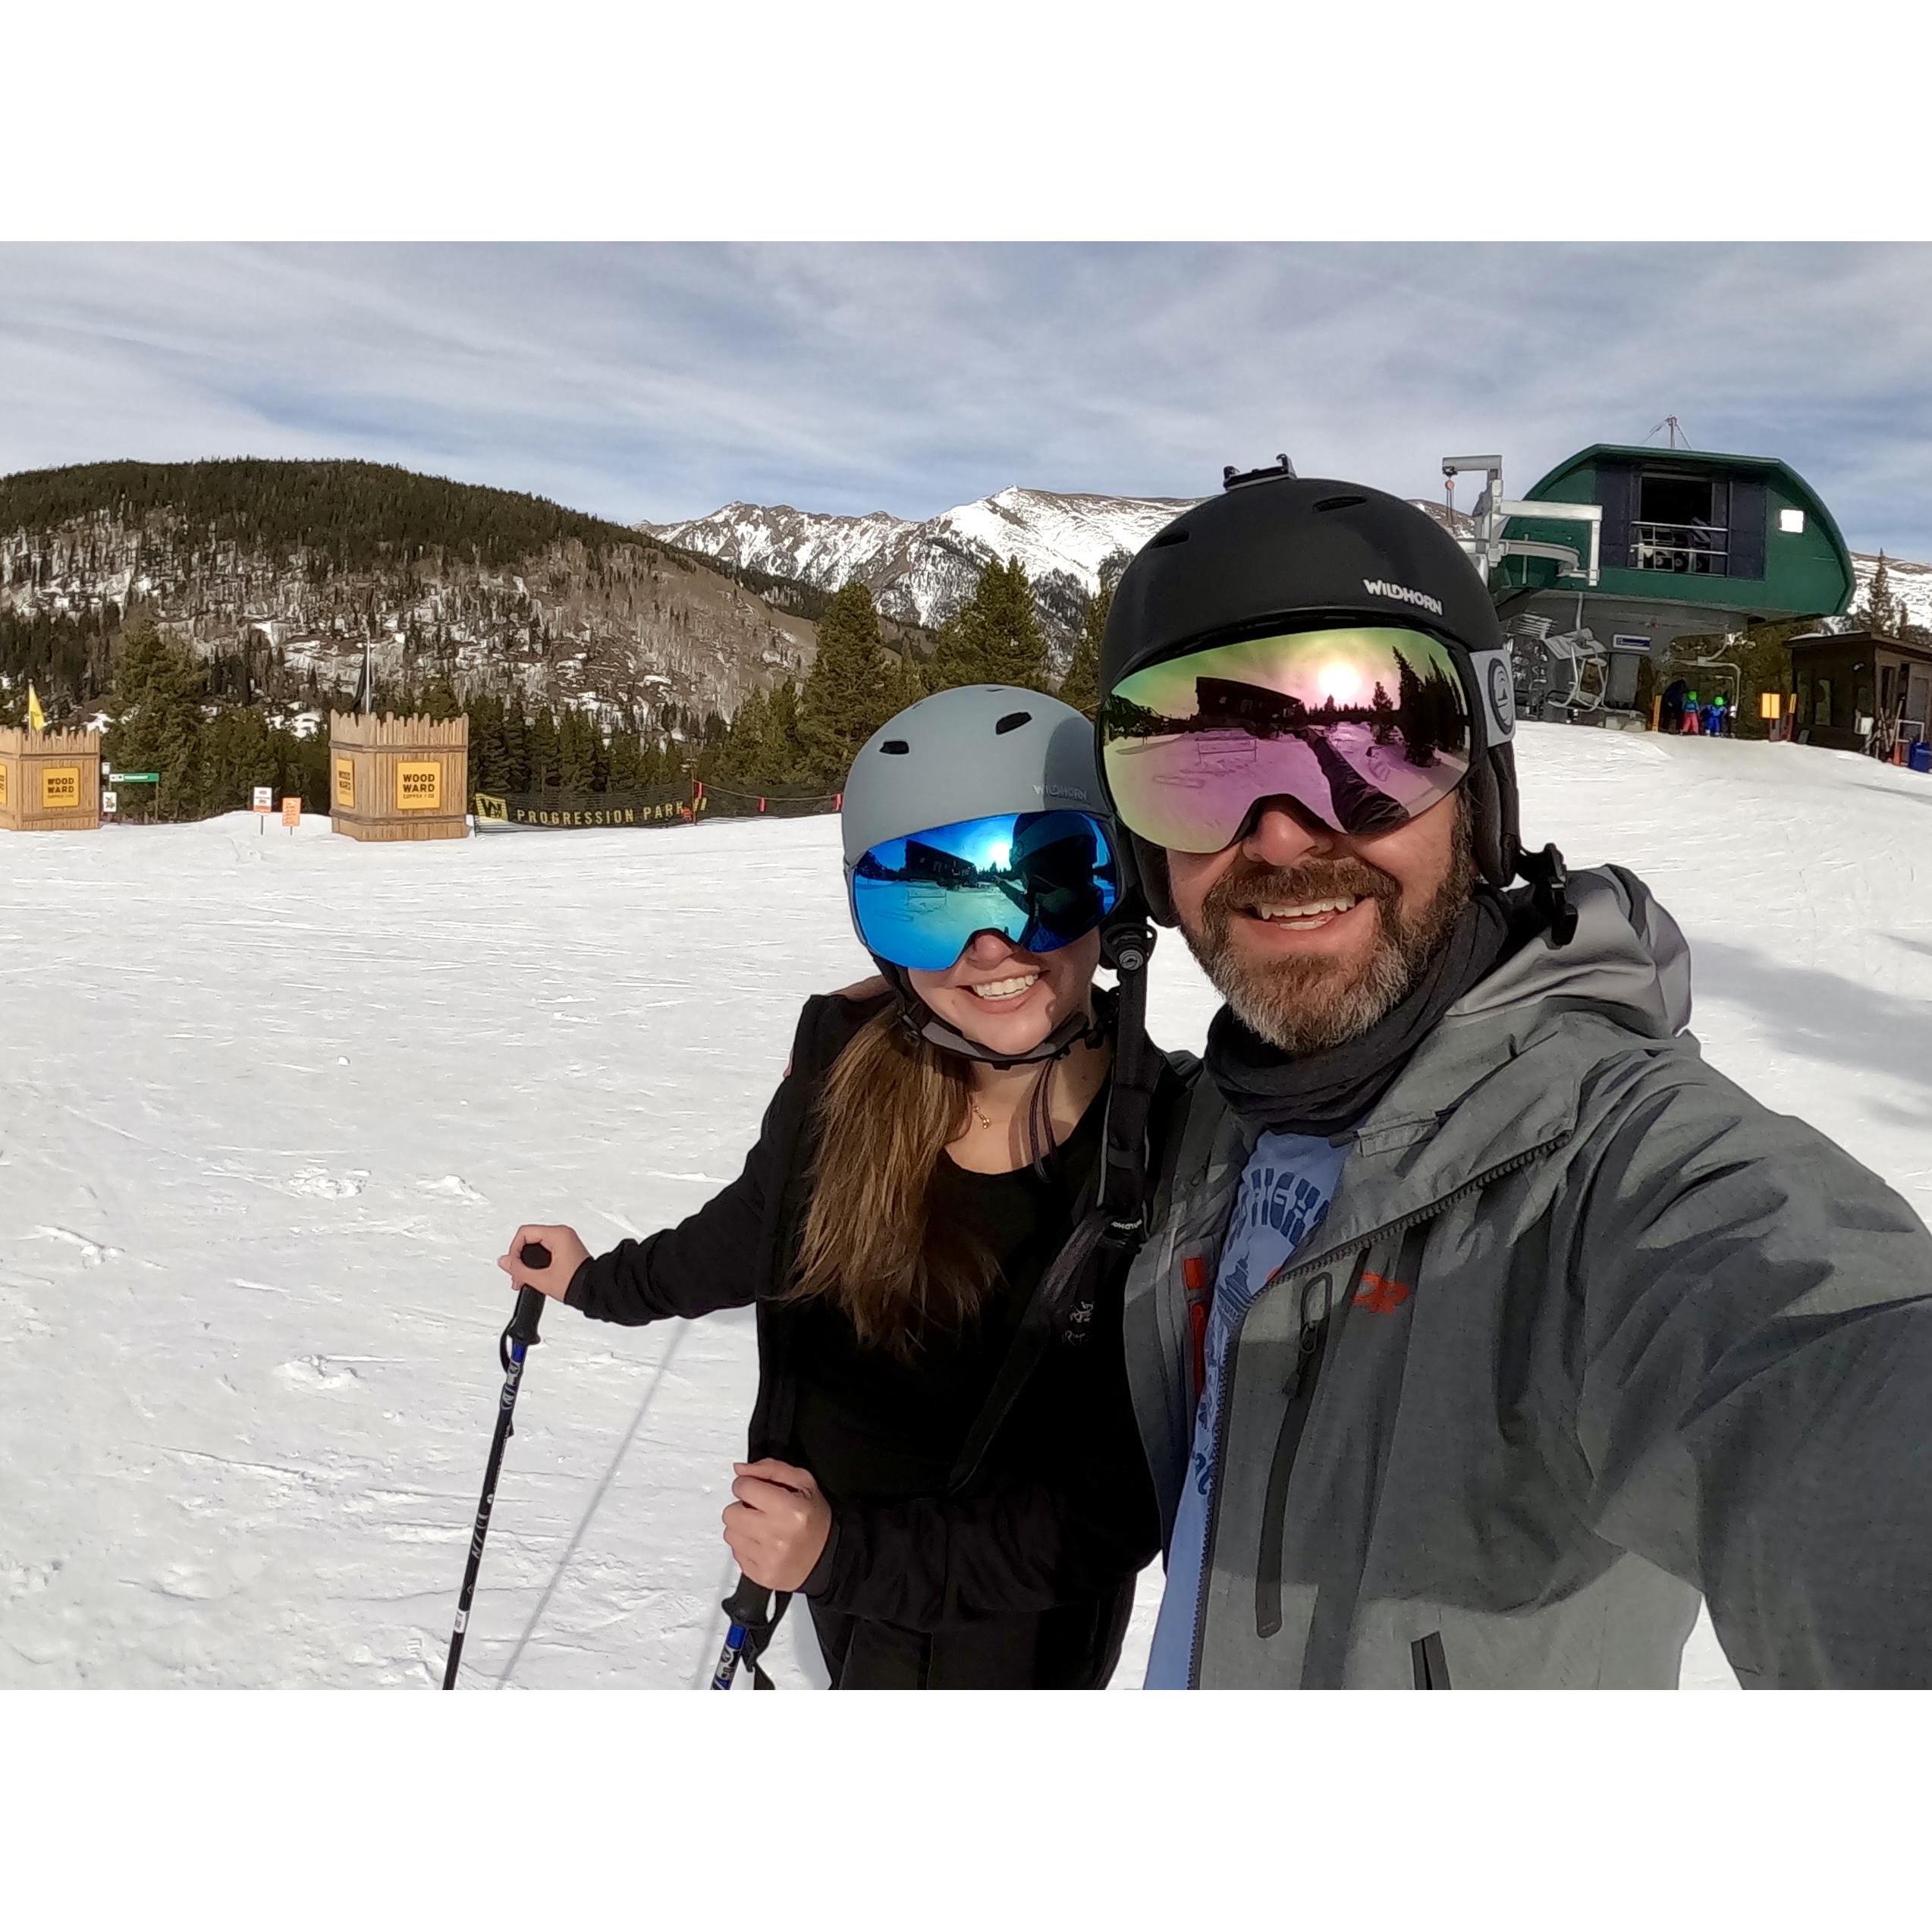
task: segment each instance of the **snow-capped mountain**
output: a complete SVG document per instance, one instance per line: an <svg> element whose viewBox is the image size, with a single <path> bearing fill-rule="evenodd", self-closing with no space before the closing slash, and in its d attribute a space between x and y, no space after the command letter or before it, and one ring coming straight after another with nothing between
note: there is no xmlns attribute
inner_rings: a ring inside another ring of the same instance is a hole
<svg viewBox="0 0 1932 1932"><path fill-rule="evenodd" d="M1903 608L1907 621L1915 627L1932 628L1932 564L1909 561L1887 554L1885 558L1890 595ZM1852 615L1846 621L1855 624L1868 604L1871 586L1879 563L1878 554L1854 552L1851 554L1855 580Z"/></svg>
<svg viewBox="0 0 1932 1932"><path fill-rule="evenodd" d="M919 523L882 511L856 517L734 502L708 516L682 522L639 526L645 532L693 553L832 591L856 577L871 589L883 614L900 622L937 627L966 600L988 561L1017 558L1027 570L1055 663L1061 665L1104 565L1125 560L1195 501L1061 493L1013 487ZM1912 624L1932 628L1932 565L1886 557L1890 587ZM1853 614L1837 621L1850 626L1867 602L1877 555L1855 552ZM1409 500L1459 536L1473 529L1472 519L1433 498Z"/></svg>
<svg viewBox="0 0 1932 1932"><path fill-rule="evenodd" d="M1129 557L1192 501L1060 493L1015 487L918 523L881 511L857 517L734 502L701 519L639 526L649 534L698 554L833 590L856 577L871 589L882 614L899 621L936 627L957 612L989 561L1019 560L1033 583L1044 629L1057 647L1067 645L1110 558Z"/></svg>

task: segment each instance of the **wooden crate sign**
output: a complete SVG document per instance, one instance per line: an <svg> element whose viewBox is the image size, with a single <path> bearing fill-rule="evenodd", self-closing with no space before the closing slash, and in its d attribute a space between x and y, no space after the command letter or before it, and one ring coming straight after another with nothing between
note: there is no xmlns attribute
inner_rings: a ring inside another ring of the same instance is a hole
<svg viewBox="0 0 1932 1932"><path fill-rule="evenodd" d="M331 831L357 840L418 842L468 836L467 719L330 715L331 756L333 767Z"/></svg>
<svg viewBox="0 0 1932 1932"><path fill-rule="evenodd" d="M102 771L99 733L0 727L0 831L92 830L101 824Z"/></svg>
<svg viewBox="0 0 1932 1932"><path fill-rule="evenodd" d="M441 766L438 762L400 762L396 768L396 806L398 810L423 810L440 811L441 808Z"/></svg>

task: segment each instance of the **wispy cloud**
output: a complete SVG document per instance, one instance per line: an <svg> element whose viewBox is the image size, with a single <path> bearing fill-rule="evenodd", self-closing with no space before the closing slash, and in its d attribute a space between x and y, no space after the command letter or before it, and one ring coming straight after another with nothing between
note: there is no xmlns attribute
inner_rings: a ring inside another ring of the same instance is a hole
<svg viewBox="0 0 1932 1932"><path fill-rule="evenodd" d="M731 498L920 516L1017 481L1048 488L1184 495L1211 488L1223 464L1290 451L1300 467L1417 494L1435 490L1440 454L1498 448L1517 487L1586 442L1636 440L1673 412L1700 445L1784 456L1822 490L1855 545L1932 556L1932 363L1921 346L1932 295L1932 249L1922 246L143 246L0 247L0 470L130 455L163 460L218 454L363 456L526 489L623 520L696 514Z"/></svg>

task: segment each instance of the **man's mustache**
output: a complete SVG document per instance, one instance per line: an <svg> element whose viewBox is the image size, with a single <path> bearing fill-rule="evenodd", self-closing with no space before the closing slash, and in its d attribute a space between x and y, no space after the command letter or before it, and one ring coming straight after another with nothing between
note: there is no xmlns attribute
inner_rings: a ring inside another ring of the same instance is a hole
<svg viewBox="0 0 1932 1932"><path fill-rule="evenodd" d="M1347 896L1393 903L1400 897L1400 884L1390 875L1359 861L1340 860L1279 868L1241 862L1214 884L1203 903L1208 915L1249 911L1260 905L1293 904L1324 898Z"/></svg>

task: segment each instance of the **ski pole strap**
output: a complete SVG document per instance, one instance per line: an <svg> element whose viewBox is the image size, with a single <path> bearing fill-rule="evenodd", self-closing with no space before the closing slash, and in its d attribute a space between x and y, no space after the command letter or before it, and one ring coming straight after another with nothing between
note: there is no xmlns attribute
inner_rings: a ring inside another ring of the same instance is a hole
<svg viewBox="0 0 1932 1932"><path fill-rule="evenodd" d="M769 1690L777 1687L761 1663L762 1655L790 1601L790 1593L780 1593L774 1601L770 1591L741 1575L734 1589L722 1605L730 1625L712 1688L727 1690L740 1663L750 1667L755 1689Z"/></svg>

